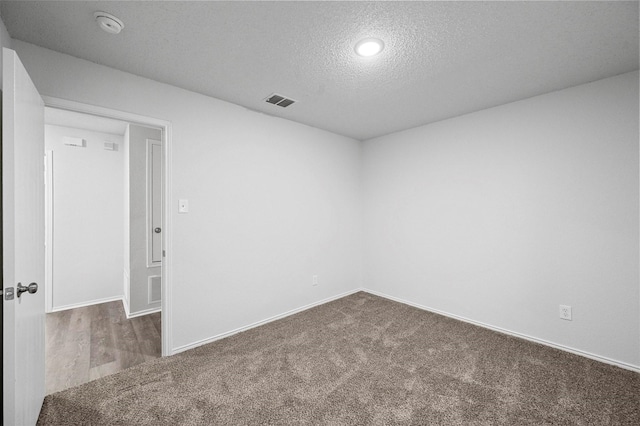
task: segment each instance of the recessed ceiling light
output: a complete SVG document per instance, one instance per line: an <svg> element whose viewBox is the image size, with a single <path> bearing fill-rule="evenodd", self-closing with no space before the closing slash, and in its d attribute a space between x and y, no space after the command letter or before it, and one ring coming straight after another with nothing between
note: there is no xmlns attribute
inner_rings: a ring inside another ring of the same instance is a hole
<svg viewBox="0 0 640 426"><path fill-rule="evenodd" d="M355 49L356 53L361 56L366 57L373 56L381 52L384 48L384 44L381 39L372 38L368 38L360 41L356 44Z"/></svg>
<svg viewBox="0 0 640 426"><path fill-rule="evenodd" d="M95 20L100 28L107 32L111 34L116 34L120 33L124 26L123 22L118 18L106 12L99 11L94 13Z"/></svg>

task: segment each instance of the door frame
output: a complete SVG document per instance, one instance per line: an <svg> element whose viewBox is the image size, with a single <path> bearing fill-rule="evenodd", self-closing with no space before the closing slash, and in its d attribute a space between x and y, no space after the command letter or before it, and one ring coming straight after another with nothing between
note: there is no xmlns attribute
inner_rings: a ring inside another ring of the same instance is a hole
<svg viewBox="0 0 640 426"><path fill-rule="evenodd" d="M163 179L163 197L164 203L163 210L162 243L164 254L161 268L162 280L162 300L161 305L162 325L161 330L162 356L169 356L173 354L171 318L172 314L171 306L172 284L172 223L171 208L172 172L171 168L172 160L172 123L168 121L141 115L68 100L49 96L42 96L46 107L54 108L115 119L135 124L160 128L162 133L164 174Z"/></svg>
<svg viewBox="0 0 640 426"><path fill-rule="evenodd" d="M49 313L53 312L53 292L51 286L53 278L53 230L52 226L53 222L53 190L52 186L53 180L53 151L45 148L45 155L44 159L45 165L45 251L45 313Z"/></svg>

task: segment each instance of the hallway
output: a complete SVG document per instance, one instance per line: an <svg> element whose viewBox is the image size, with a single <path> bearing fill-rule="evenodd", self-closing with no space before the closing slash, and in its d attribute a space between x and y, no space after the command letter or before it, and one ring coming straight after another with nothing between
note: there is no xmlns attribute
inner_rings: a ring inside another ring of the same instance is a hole
<svg viewBox="0 0 640 426"><path fill-rule="evenodd" d="M50 394L112 374L130 367L161 356L161 313L155 313L127 320L121 300L101 304L46 314L46 394Z"/></svg>

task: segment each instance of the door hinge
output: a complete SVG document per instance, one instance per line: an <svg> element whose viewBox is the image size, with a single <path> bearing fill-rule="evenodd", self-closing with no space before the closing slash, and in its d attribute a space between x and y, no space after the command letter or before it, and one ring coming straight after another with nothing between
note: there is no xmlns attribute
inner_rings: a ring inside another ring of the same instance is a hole
<svg viewBox="0 0 640 426"><path fill-rule="evenodd" d="M163 258L167 256L166 255L165 250L162 251L162 256Z"/></svg>

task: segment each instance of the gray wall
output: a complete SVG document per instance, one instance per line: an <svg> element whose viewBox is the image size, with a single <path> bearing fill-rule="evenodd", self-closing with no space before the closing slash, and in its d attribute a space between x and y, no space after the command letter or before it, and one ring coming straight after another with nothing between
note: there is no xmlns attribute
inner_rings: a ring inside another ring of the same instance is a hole
<svg viewBox="0 0 640 426"><path fill-rule="evenodd" d="M172 193L173 253L172 318L163 318L173 330L172 349L178 350L305 305L347 292L362 286L469 319L640 367L640 294L638 260L638 73L631 73L505 105L361 143L357 141L289 121L264 115L221 101L14 40L14 46L42 94L172 121ZM558 319L558 304L573 305L573 322ZM179 198L190 199L190 214L181 215L176 212ZM320 284L311 288L311 275L319 274Z"/></svg>
<svg viewBox="0 0 640 426"><path fill-rule="evenodd" d="M53 261L52 290L53 310L60 310L122 298L123 293L120 279L124 260L122 249L124 229L123 204L124 193L123 176L124 165L123 136L81 129L45 124L45 149L53 152L53 177L52 228L53 242L52 255ZM65 146L65 136L85 139L85 147ZM116 150L104 150L104 142L116 143Z"/></svg>
<svg viewBox="0 0 640 426"><path fill-rule="evenodd" d="M367 141L363 145L364 215L364 261L365 287L423 306L591 354L640 367L640 304L639 265L638 72L632 72ZM559 320L559 304L573 306L573 321Z"/></svg>
<svg viewBox="0 0 640 426"><path fill-rule="evenodd" d="M235 105L15 40L14 46L37 87L42 94L167 120L172 123L172 200L166 200L172 212L172 312L163 312L163 325L172 330L172 348L178 351L259 321L354 290L361 286L361 229L360 142L304 125L254 112ZM177 207L180 198L189 199L189 214L178 214ZM311 286L313 274L319 275L319 285Z"/></svg>

